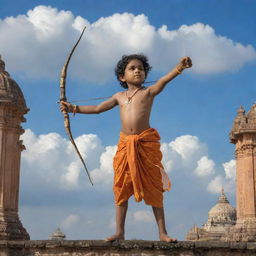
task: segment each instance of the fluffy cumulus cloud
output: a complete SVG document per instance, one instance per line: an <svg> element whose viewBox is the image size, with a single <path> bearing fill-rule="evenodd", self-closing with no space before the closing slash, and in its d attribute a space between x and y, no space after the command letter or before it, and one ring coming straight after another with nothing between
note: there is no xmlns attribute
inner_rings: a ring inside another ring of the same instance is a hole
<svg viewBox="0 0 256 256"><path fill-rule="evenodd" d="M63 138L58 133L51 133L37 136L30 130L26 130L22 138L27 149L22 154L22 171L23 177L26 187L33 189L44 186L44 189L48 188L57 189L65 191L75 191L86 190L90 185L83 167L70 142ZM161 148L163 155L163 164L167 172L176 172L177 174L182 172L188 177L196 177L201 178L204 183L207 190L212 193L219 193L221 186L225 187L226 191L233 191L235 178L235 160L224 163L221 168L217 168L215 162L211 159L209 159L207 146L200 141L198 137L189 135L183 135L167 143L163 141ZM95 186L96 191L101 193L112 186L113 178L113 157L116 151L116 146L103 146L98 136L93 134L82 135L75 139L81 153L84 158Z"/></svg>
<svg viewBox="0 0 256 256"><path fill-rule="evenodd" d="M223 167L225 171L225 175L227 179L234 180L235 180L236 174L236 160L230 160L229 162L223 163Z"/></svg>
<svg viewBox="0 0 256 256"><path fill-rule="evenodd" d="M220 174L214 177L209 183L207 187L207 190L212 193L216 193L216 194L220 193L222 187L224 187L225 191L230 193L234 193L235 192L235 188L236 168L236 161L232 159L228 162L222 164L223 169L225 174Z"/></svg>
<svg viewBox="0 0 256 256"><path fill-rule="evenodd" d="M34 181L30 185L36 186L44 184L50 187L56 187L60 189L73 190L85 188L87 183L85 181L87 178L80 160L76 154L71 143L56 133L52 133L36 136L31 130L27 130L22 137L24 145L26 146L26 150L22 154L22 169L27 181L32 180ZM101 144L101 142L97 135L91 134L86 134L75 139L76 143L86 163L89 170L92 170L98 167L101 162L100 168L106 170L109 166L108 161L104 158L106 149Z"/></svg>
<svg viewBox="0 0 256 256"><path fill-rule="evenodd" d="M40 5L24 14L14 17L8 17L0 21L0 51L10 72L20 72L30 77L56 77L69 51L85 25L87 26L86 33L79 46L79 54L75 54L71 70L72 74L80 78L99 83L105 82L113 76L113 67L121 55L139 52L143 52L148 55L155 70L160 71L167 71L182 55L190 55L194 63L192 71L204 74L237 70L249 61L256 60L256 51L251 45L243 45L223 36L218 35L211 26L200 23L182 26L172 31L164 24L158 28L153 26L145 14L135 15L130 13L114 14L108 17L103 17L96 21L91 23L85 17L75 16L69 11L58 10L49 6Z"/></svg>
<svg viewBox="0 0 256 256"><path fill-rule="evenodd" d="M22 153L22 165L24 170L24 174L31 175L39 182L43 179L48 185L55 186L56 184L61 188L70 190L81 189L84 185L83 181L86 175L84 172L83 167L70 142L63 138L58 133L51 133L37 136L28 128L22 137L27 150ZM183 135L168 143L162 143L161 148L163 155L163 163L166 170L168 172L182 168L189 172L193 172L199 176L207 176L213 174L215 164L207 155L207 146L199 140L197 136ZM116 146L103 146L98 136L93 134L80 135L75 141L90 171L90 174L95 184L110 185L113 179L113 157L116 151ZM227 162L225 165L228 175L232 174L230 165Z"/></svg>
<svg viewBox="0 0 256 256"><path fill-rule="evenodd" d="M199 162L201 170L203 167L200 159L208 159L208 161L213 161L207 158L208 152L206 145L200 141L198 137L190 135L184 135L176 138L168 143L164 143L160 146L163 153L163 162L166 170L169 172L173 170L183 169L187 172L192 172L196 168L198 168L198 160ZM212 173L208 172L210 171L205 169L200 171L207 175ZM198 175L200 173L194 172Z"/></svg>
<svg viewBox="0 0 256 256"><path fill-rule="evenodd" d="M185 135L178 137L173 141L169 143L169 146L175 151L182 157L182 159L187 161L192 159L200 155L204 152L206 151L206 146L202 143L199 141L198 137L190 135Z"/></svg>
<svg viewBox="0 0 256 256"><path fill-rule="evenodd" d="M176 175L181 172L186 175L187 180L193 177L201 178L199 179L202 181L201 186L205 186L205 190L211 193L218 194L220 193L222 187L224 187L226 192L233 194L235 191L235 182L236 162L235 160L231 160L222 164L221 166L216 165L216 164L213 160L209 158L207 145L200 141L198 137L190 135L184 135L176 138L172 141L168 143L162 143L161 148L163 155L163 163L167 172L176 172L175 176Z"/></svg>
<svg viewBox="0 0 256 256"><path fill-rule="evenodd" d="M107 146L102 154L101 153L100 159L100 163L99 168L94 169L91 173L93 179L95 180L96 184L98 183L105 184L109 185L112 184L113 178L113 158L116 151L117 146Z"/></svg>
<svg viewBox="0 0 256 256"><path fill-rule="evenodd" d="M195 170L195 173L199 176L207 176L214 173L215 171L215 164L213 160L207 158L209 157L206 156L204 156L197 161L197 166Z"/></svg>

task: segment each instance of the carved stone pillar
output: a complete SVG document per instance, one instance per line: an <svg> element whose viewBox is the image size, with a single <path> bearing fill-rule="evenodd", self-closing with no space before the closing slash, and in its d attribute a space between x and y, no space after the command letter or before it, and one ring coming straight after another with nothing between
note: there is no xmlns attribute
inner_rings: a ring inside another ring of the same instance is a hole
<svg viewBox="0 0 256 256"><path fill-rule="evenodd" d="M256 186L255 188L256 182L256 105L255 103L247 115L242 107L239 108L238 113L234 121L233 127L230 133L230 141L236 145L236 149L235 153L236 159L236 189L237 221L235 227L230 230L229 234L226 238L226 240L239 241L256 241Z"/></svg>
<svg viewBox="0 0 256 256"><path fill-rule="evenodd" d="M24 131L20 125L20 123L26 121L23 116L30 110L26 107L26 103L21 90L18 85L9 75L5 70L5 64L0 57L0 240L20 240L29 239L29 235L22 225L18 215L19 189L20 165L20 161L21 151L25 148L20 140L20 136Z"/></svg>

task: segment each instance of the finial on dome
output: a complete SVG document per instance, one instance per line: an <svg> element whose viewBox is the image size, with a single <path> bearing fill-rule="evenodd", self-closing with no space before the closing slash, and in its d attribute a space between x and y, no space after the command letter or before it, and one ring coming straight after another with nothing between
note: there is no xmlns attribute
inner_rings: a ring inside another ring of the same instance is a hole
<svg viewBox="0 0 256 256"><path fill-rule="evenodd" d="M221 193L221 194L219 198L218 203L229 203L229 202L225 194L223 185L222 184Z"/></svg>

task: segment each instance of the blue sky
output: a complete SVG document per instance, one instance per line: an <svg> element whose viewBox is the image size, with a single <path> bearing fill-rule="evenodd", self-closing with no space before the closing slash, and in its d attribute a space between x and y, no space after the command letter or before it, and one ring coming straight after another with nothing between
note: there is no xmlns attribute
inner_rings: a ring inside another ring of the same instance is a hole
<svg viewBox="0 0 256 256"><path fill-rule="evenodd" d="M59 73L69 51L76 40L83 26L87 26L85 34L70 63L67 84L67 99L86 99L109 96L122 89L114 76L115 64L123 54L143 52L147 55L153 68L147 81L155 80L172 68L185 53L193 59L193 68L178 77L155 99L151 119L151 126L157 129L161 136L163 163L172 181L172 190L165 194L166 221L170 235L182 240L187 232L196 222L199 226L207 220L207 212L216 203L222 184L232 204L235 205L235 173L234 146L229 143L228 135L238 108L242 104L247 112L255 102L256 26L254 16L256 9L256 2L251 0L195 1L183 0L165 1L161 0L121 1L78 0L70 1L12 1L0 0L0 53L6 64L6 69L19 84L23 92L30 111L26 116L27 122L22 125L26 129L23 140L27 150L22 153L20 198L20 216L32 239L46 239L59 226L69 239L101 239L114 232L114 211L112 189L112 160L120 129L118 108L99 115L78 115L70 120L74 135L96 185L91 187L80 163L68 140L63 127L63 118L56 103L59 97ZM142 203L136 204L131 197L127 221L127 239L158 239L156 227L150 208ZM87 104L98 104L92 101Z"/></svg>

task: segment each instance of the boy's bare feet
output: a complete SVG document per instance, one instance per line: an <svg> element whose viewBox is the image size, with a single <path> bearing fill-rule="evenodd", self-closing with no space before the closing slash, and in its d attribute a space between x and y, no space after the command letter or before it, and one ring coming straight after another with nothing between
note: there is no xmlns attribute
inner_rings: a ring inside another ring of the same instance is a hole
<svg viewBox="0 0 256 256"><path fill-rule="evenodd" d="M167 234L161 234L159 235L160 241L163 241L171 243L176 243L177 241L177 239L169 237Z"/></svg>
<svg viewBox="0 0 256 256"><path fill-rule="evenodd" d="M115 234L110 237L107 237L105 240L105 241L110 242L112 242L118 240L124 240L124 235L122 234Z"/></svg>

